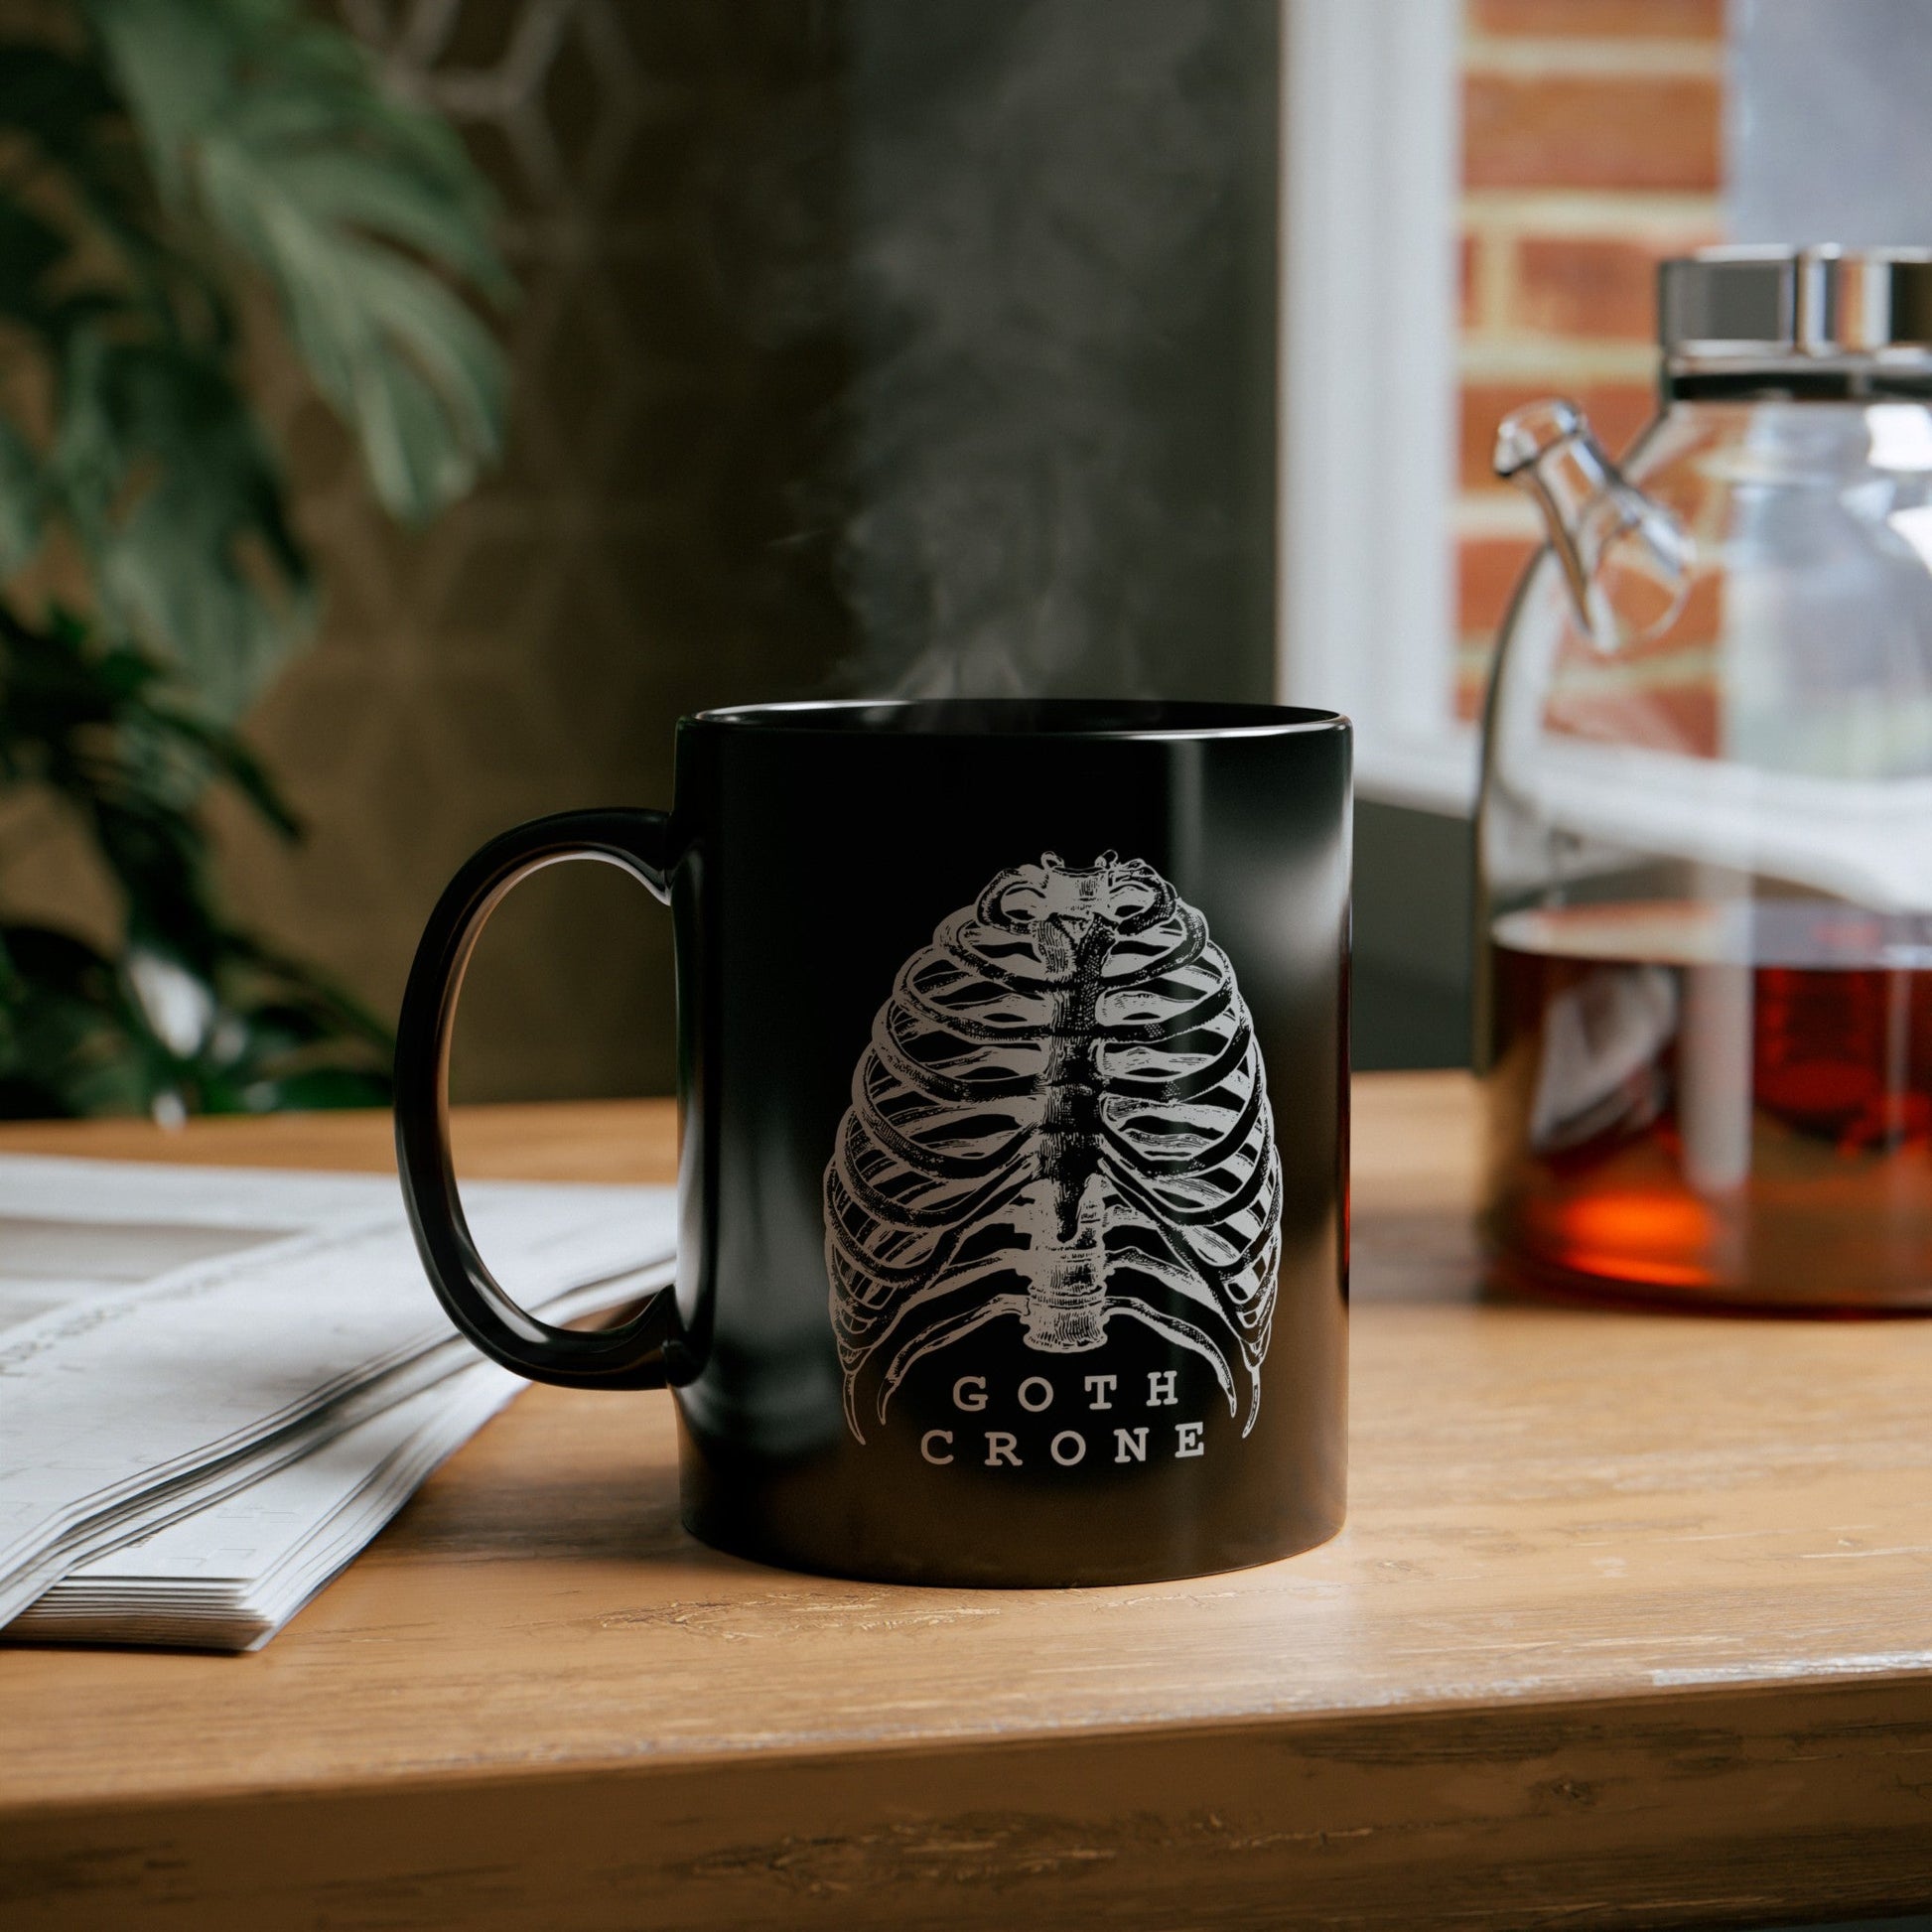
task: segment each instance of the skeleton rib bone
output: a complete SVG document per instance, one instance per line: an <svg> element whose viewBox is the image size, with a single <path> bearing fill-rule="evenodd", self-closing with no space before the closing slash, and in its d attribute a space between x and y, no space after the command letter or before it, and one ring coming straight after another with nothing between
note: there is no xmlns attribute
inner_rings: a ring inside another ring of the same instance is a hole
<svg viewBox="0 0 1932 1932"><path fill-rule="evenodd" d="M1102 1347L1111 1317L1123 1314L1208 1362L1235 1415L1238 1361L1248 1387L1244 1435L1253 1429L1273 1316L1280 1249L1282 1175L1259 1050L1232 969L1200 917L1151 866L1105 853L1091 868L1069 867L1051 854L996 876L974 904L950 915L901 969L859 1062L824 1182L827 1266L849 1426L862 1443L861 1385L870 1387L878 1421L911 1365L1005 1315L1018 1318L1026 1346L1050 1354Z"/></svg>

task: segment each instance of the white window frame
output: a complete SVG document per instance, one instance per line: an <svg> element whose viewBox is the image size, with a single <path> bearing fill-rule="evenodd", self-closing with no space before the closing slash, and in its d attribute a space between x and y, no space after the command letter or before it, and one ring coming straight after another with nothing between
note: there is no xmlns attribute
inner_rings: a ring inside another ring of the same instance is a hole
<svg viewBox="0 0 1932 1932"><path fill-rule="evenodd" d="M1278 689L1284 701L1346 711L1356 725L1356 784L1362 795L1445 812L1472 810L1477 772L1477 733L1453 715L1455 627L1453 558L1461 0L1282 0L1283 84L1278 631Z"/></svg>

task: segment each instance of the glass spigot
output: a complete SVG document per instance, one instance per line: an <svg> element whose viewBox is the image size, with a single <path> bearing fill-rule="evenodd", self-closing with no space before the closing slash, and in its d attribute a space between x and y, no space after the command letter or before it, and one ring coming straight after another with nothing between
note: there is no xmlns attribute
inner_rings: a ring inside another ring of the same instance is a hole
<svg viewBox="0 0 1932 1932"><path fill-rule="evenodd" d="M1493 463L1496 475L1523 487L1539 504L1582 627L1597 648L1606 652L1658 635L1678 618L1690 588L1695 549L1690 533L1675 514L1627 482L1596 440L1582 410L1565 399L1546 399L1514 410L1499 426Z"/></svg>

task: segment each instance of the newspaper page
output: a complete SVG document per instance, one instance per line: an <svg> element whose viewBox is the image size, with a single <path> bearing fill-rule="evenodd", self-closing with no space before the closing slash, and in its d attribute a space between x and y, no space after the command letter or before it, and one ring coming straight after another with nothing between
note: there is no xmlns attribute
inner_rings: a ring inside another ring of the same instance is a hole
<svg viewBox="0 0 1932 1932"><path fill-rule="evenodd" d="M83 1564L54 1585L15 1619L5 1634L19 1641L165 1645L235 1651L259 1648L368 1543L436 1467L526 1385L518 1376L471 1357L471 1365L325 1442L255 1482ZM595 1283L546 1305L548 1317L561 1322L624 1306L672 1280L675 1264L670 1261L615 1284Z"/></svg>
<svg viewBox="0 0 1932 1932"><path fill-rule="evenodd" d="M478 1360L438 1308L423 1276L393 1178L0 1157L0 1624L93 1558L243 1488ZM595 1284L589 1307L630 1299L675 1253L672 1189L488 1183L466 1188L466 1208L479 1244L510 1291L538 1310Z"/></svg>

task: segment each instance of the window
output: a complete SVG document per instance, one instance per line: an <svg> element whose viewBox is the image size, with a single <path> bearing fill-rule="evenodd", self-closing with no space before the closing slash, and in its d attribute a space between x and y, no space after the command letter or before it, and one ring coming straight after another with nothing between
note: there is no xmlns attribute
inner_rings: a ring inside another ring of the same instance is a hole
<svg viewBox="0 0 1932 1932"><path fill-rule="evenodd" d="M1649 418L1655 373L1652 284L1657 259L1721 240L1725 15L1718 0L1284 0L1284 61L1280 687L1290 700L1340 706L1358 725L1358 785L1366 797L1465 812L1476 774L1475 722L1494 629L1539 535L1528 502L1489 483L1486 458L1497 420L1519 402L1550 392L1576 395L1614 450Z"/></svg>

